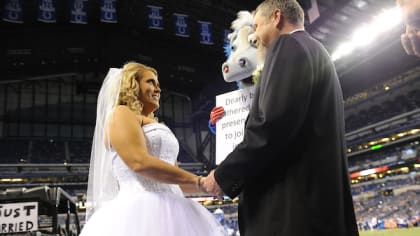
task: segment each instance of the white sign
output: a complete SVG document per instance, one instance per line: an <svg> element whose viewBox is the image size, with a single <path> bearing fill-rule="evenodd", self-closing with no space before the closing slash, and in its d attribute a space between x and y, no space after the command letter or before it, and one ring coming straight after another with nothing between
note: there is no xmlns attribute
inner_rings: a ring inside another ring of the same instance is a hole
<svg viewBox="0 0 420 236"><path fill-rule="evenodd" d="M244 125L251 106L254 95L254 87L250 87L238 90L216 96L216 106L223 106L225 111L225 116L216 123L216 165L220 164L233 149L243 140L244 130Z"/></svg>
<svg viewBox="0 0 420 236"><path fill-rule="evenodd" d="M4 233L25 232L30 231L34 231L38 229L38 202L23 202L25 203L20 203L0 204L0 234Z"/></svg>

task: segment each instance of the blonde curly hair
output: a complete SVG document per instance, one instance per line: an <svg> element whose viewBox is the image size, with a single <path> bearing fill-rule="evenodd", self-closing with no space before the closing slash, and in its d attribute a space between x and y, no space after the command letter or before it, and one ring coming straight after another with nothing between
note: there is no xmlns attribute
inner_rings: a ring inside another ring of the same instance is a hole
<svg viewBox="0 0 420 236"><path fill-rule="evenodd" d="M120 88L118 100L118 105L126 105L127 107L138 115L140 115L143 109L143 105L141 101L140 101L138 97L140 89L139 83L145 71L149 71L153 73L157 76L158 75L157 71L153 68L136 62L128 62L123 66L122 75L121 87ZM148 117L153 118L155 114L151 113Z"/></svg>

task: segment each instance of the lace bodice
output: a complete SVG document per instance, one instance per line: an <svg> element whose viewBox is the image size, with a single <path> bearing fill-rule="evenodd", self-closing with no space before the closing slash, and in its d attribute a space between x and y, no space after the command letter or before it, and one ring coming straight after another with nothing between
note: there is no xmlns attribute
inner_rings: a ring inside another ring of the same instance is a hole
<svg viewBox="0 0 420 236"><path fill-rule="evenodd" d="M136 173L129 168L115 152L113 159L113 171L118 181L120 190L126 192L142 192L146 191L151 192L168 192L182 195L182 192L178 185L161 183L142 176ZM179 150L179 145L176 138L169 128L162 124L156 123L151 123L153 124L144 125L143 128L147 143L148 152L152 155L172 165L175 165Z"/></svg>

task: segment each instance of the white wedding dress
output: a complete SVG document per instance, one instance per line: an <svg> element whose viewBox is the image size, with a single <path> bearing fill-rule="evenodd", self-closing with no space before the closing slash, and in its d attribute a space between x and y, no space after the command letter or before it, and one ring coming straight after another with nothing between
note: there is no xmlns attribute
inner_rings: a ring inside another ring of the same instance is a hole
<svg viewBox="0 0 420 236"><path fill-rule="evenodd" d="M144 236L215 236L227 234L211 213L200 204L184 197L179 185L161 183L141 176L130 169L115 152L112 159L113 169L114 173L118 180L119 186L119 192L116 198L106 203L96 212L92 216L85 225L80 236ZM173 165L176 161L179 149L179 145L177 140L169 128L162 124L156 123L143 126L149 153Z"/></svg>

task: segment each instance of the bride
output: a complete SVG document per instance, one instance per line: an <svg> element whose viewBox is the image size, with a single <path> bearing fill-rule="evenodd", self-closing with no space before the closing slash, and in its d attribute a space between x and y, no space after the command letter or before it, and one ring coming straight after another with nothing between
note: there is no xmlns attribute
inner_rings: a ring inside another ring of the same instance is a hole
<svg viewBox="0 0 420 236"><path fill-rule="evenodd" d="M81 236L116 235L132 236L147 235L168 235L193 236L225 235L225 232L210 212L198 203L184 197L183 192L195 192L200 191L201 184L200 177L176 167L175 164L179 149L178 141L168 127L155 121L152 113L159 108L160 89L156 70L142 64L131 62L124 65L122 69L110 69L103 83L98 97L96 127L93 141L89 176L86 223L82 231Z"/></svg>

